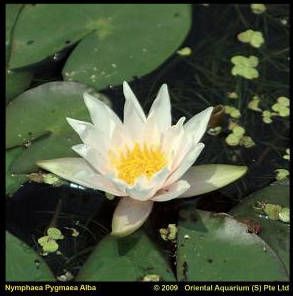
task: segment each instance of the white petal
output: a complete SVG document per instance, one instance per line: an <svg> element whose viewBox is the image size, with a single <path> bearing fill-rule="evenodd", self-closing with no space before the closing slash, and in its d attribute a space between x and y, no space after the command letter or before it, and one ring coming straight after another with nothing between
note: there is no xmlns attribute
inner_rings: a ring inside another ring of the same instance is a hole
<svg viewBox="0 0 293 296"><path fill-rule="evenodd" d="M124 122L125 120L125 116L127 120L127 115L132 113L132 109L134 109L138 117L144 122L146 121L146 117L144 112L141 106L136 97L132 91L130 87L126 81L124 81L123 84L123 92L126 100L124 110Z"/></svg>
<svg viewBox="0 0 293 296"><path fill-rule="evenodd" d="M89 111L92 121L96 127L105 132L106 135L111 136L113 130L116 124L117 125L122 124L121 121L117 115L105 103L91 95L87 93L84 93L84 100L87 107Z"/></svg>
<svg viewBox="0 0 293 296"><path fill-rule="evenodd" d="M182 117L177 123L177 124L170 127L169 127L163 135L161 146L162 151L166 154L168 158L171 158L171 164L173 167L173 158L178 152L178 150L182 142L182 139L184 135L184 130L182 125L186 117ZM179 151L180 155L183 151Z"/></svg>
<svg viewBox="0 0 293 296"><path fill-rule="evenodd" d="M140 201L144 201L149 199L161 188L169 174L169 170L165 167L155 174L150 180L145 177L146 176L142 176L138 178L133 186L127 186L125 190L128 195L132 198Z"/></svg>
<svg viewBox="0 0 293 296"><path fill-rule="evenodd" d="M156 122L152 119L148 118L144 127L142 140L141 144L143 145L146 143L151 146L154 146L159 147L159 146L161 142L161 133L158 127Z"/></svg>
<svg viewBox="0 0 293 296"><path fill-rule="evenodd" d="M158 127L161 132L165 132L171 125L171 110L170 99L167 86L166 84L163 84L160 89L156 98L153 103L149 112L148 119L150 118L154 118L154 120L157 124Z"/></svg>
<svg viewBox="0 0 293 296"><path fill-rule="evenodd" d="M166 182L166 186L173 183L182 177L183 174L191 167L198 157L203 149L205 145L202 143L198 143L188 152L178 168L170 175Z"/></svg>
<svg viewBox="0 0 293 296"><path fill-rule="evenodd" d="M116 188L112 182L108 180L104 177L96 173L96 172L84 159L80 158L61 158L57 159L37 161L38 166L55 174L62 178L81 185L93 189L105 191L118 196L123 196L123 194Z"/></svg>
<svg viewBox="0 0 293 296"><path fill-rule="evenodd" d="M128 133L130 134L134 141L140 140L141 134L146 121L146 117L143 110L138 101L136 97L129 86L127 82L123 81L123 90L125 98L124 113L124 117L123 121L124 125L127 129Z"/></svg>
<svg viewBox="0 0 293 296"><path fill-rule="evenodd" d="M130 135L128 130L127 129L124 125L116 125L113 131L112 137L111 139L111 143L109 147L114 151L117 150L117 151L121 148L125 147L126 146L130 148L133 143L133 142Z"/></svg>
<svg viewBox="0 0 293 296"><path fill-rule="evenodd" d="M185 131L184 130L183 135L181 134L179 138L178 136L178 141L176 147L175 154L174 154L171 166L171 171L175 171L180 165L183 160L186 156L189 151L191 151L192 147L194 147L195 143L193 140L193 136L189 133Z"/></svg>
<svg viewBox="0 0 293 296"><path fill-rule="evenodd" d="M157 193L151 200L159 202L162 202L177 198L179 196L189 189L190 188L190 184L184 180L180 180L180 181L174 183L158 191Z"/></svg>
<svg viewBox="0 0 293 296"><path fill-rule="evenodd" d="M177 127L182 127L186 119L187 118L183 116L181 117L180 117L176 124Z"/></svg>
<svg viewBox="0 0 293 296"><path fill-rule="evenodd" d="M137 201L127 197L120 199L119 203L114 212L112 223L112 231L111 235L121 237L126 236L132 233L141 227L150 214L153 206L153 201Z"/></svg>
<svg viewBox="0 0 293 296"><path fill-rule="evenodd" d="M191 185L190 189L184 193L179 197L190 197L210 192L216 190L225 186L235 181L244 175L247 171L247 167L243 166L239 166L219 164L208 164L206 165L201 165L190 168L188 172L182 177L185 180Z"/></svg>
<svg viewBox="0 0 293 296"><path fill-rule="evenodd" d="M184 125L184 129L188 132L193 134L193 138L195 142L199 142L202 137L204 134L207 128L208 123L213 110L213 107L208 107L206 109L194 116Z"/></svg>
<svg viewBox="0 0 293 296"><path fill-rule="evenodd" d="M72 149L82 157L95 169L103 175L108 173L110 169L108 166L108 163L104 155L97 150L85 144L80 144L72 146Z"/></svg>
<svg viewBox="0 0 293 296"><path fill-rule="evenodd" d="M108 172L108 173L104 175L104 177L111 181L119 191L123 193L123 196L128 196L127 192L126 194L126 189L128 185L127 183L120 179L116 178L116 173L112 172Z"/></svg>
<svg viewBox="0 0 293 296"><path fill-rule="evenodd" d="M68 122L71 126L78 134L83 142L89 146L93 147L98 150L102 153L104 153L107 151L110 144L109 141L109 135L106 135L104 131L102 131L94 126L93 124L86 122L70 118L66 118Z"/></svg>
<svg viewBox="0 0 293 296"><path fill-rule="evenodd" d="M152 190L152 188L148 187L147 184L147 178L144 176L140 176L142 177L138 177L134 185L130 187L127 187L125 190L127 194L128 195L132 198L136 200L142 201L147 199L147 198L150 194Z"/></svg>
<svg viewBox="0 0 293 296"><path fill-rule="evenodd" d="M166 180L170 173L170 171L168 167L165 167L163 168L155 174L152 177L149 182L148 186L152 188L152 191L150 196L148 196L148 198L152 197L160 188L162 188Z"/></svg>

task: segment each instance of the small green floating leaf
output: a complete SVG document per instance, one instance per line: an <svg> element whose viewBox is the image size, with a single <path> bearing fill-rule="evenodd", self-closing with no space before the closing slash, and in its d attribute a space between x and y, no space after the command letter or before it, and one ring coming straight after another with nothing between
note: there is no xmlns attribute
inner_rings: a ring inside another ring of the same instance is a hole
<svg viewBox="0 0 293 296"><path fill-rule="evenodd" d="M192 51L190 47L185 47L177 51L177 54L181 56L190 56L192 53Z"/></svg>
<svg viewBox="0 0 293 296"><path fill-rule="evenodd" d="M279 214L283 208L279 205L274 204L266 203L264 208L263 210L266 215L267 215L269 219L274 220L279 220Z"/></svg>
<svg viewBox="0 0 293 296"><path fill-rule="evenodd" d="M264 42L264 38L262 32L249 29L241 33L239 33L237 37L239 41L246 43L250 43L250 45L256 48L259 48Z"/></svg>
<svg viewBox="0 0 293 296"><path fill-rule="evenodd" d="M251 56L247 57L243 56L232 56L231 61L234 65L231 71L231 74L235 76L239 75L247 79L254 79L259 77L259 75L258 70L254 68L259 64L259 59L255 56Z"/></svg>
<svg viewBox="0 0 293 296"><path fill-rule="evenodd" d="M47 244L49 239L50 239L49 236L42 236L44 237L40 237L38 240L38 243L42 246L46 245Z"/></svg>
<svg viewBox="0 0 293 296"><path fill-rule="evenodd" d="M274 171L276 174L275 178L277 181L281 181L287 179L290 174L288 170L286 169L277 169Z"/></svg>
<svg viewBox="0 0 293 296"><path fill-rule="evenodd" d="M49 229L48 227L47 233L50 238L56 240L60 240L64 238L64 237L59 229L54 227L50 227Z"/></svg>
<svg viewBox="0 0 293 296"><path fill-rule="evenodd" d="M288 208L282 208L280 212L279 213L279 220L285 223L290 223L290 209Z"/></svg>
<svg viewBox="0 0 293 296"><path fill-rule="evenodd" d="M31 248L14 236L8 232L6 232L6 271L6 281L29 281L33 282L38 281L56 281L52 273L42 258L35 253Z"/></svg>
<svg viewBox="0 0 293 296"><path fill-rule="evenodd" d="M58 243L55 240L49 239L46 244L45 244L41 247L43 247L43 252L48 253L53 253L57 251L59 247Z"/></svg>
<svg viewBox="0 0 293 296"><path fill-rule="evenodd" d="M254 14L261 14L265 12L267 8L266 8L265 4L250 4L251 9Z"/></svg>
<svg viewBox="0 0 293 296"><path fill-rule="evenodd" d="M109 99L100 94L94 93L92 89L82 84L73 82L50 82L28 90L16 98L7 106L6 113L6 144L7 148L24 145L27 147L17 159L12 164L12 168L14 172L19 174L35 172L39 168L34 164L39 160L75 156L77 155L72 151L71 146L82 143L78 136L66 121L66 117L77 118L80 120L90 121L89 115L83 99L83 93L87 91L91 93L109 105L110 105Z"/></svg>
<svg viewBox="0 0 293 296"><path fill-rule="evenodd" d="M164 257L148 237L146 234L141 231L137 231L137 232L125 238L119 239L109 236L105 237L97 246L81 269L77 277L77 281L140 281L150 274L156 275L156 278L165 281L170 281L175 280L174 276Z"/></svg>
<svg viewBox="0 0 293 296"><path fill-rule="evenodd" d="M272 249L276 252L281 259L287 270L289 274L289 272L290 232L289 225L280 221L274 221L270 219L266 219L265 215L260 214L259 212L255 210L255 205L260 202L270 203L282 206L284 208L289 208L289 186L285 185L278 185L274 184L276 185L271 185L263 189L252 194L248 197L243 200L238 206L232 209L231 213L234 217L238 219L240 218L251 219L257 222L261 225L261 230L259 234L260 237L269 244Z"/></svg>

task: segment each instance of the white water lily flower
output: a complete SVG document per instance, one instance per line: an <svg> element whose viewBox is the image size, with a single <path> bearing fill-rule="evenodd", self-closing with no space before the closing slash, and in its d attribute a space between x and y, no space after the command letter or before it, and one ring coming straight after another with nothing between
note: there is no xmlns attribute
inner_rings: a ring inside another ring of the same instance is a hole
<svg viewBox="0 0 293 296"><path fill-rule="evenodd" d="M124 95L126 100L124 108L124 118L123 123L119 118L107 105L89 94L84 93L84 100L94 124L73 119L67 118L68 122L79 135L83 143L71 147L81 158L61 158L36 162L39 166L63 178L87 187L104 191L121 198L114 213L112 224L112 234L118 236L126 236L139 228L151 213L154 202L163 202L177 198L190 197L212 191L231 183L242 176L246 171L246 167L227 165L203 165L192 167L204 147L200 140L205 132L213 109L209 107L193 117L184 124L185 117L180 118L175 125L171 125L171 108L167 85L162 85L147 117L134 94L128 84L124 81L123 86Z"/></svg>

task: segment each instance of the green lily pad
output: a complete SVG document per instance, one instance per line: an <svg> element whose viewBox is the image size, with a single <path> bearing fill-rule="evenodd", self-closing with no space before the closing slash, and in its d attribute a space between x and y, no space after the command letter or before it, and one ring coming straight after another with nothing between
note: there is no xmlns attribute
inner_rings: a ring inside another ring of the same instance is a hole
<svg viewBox="0 0 293 296"><path fill-rule="evenodd" d="M284 266L274 251L259 237L253 233L248 233L246 225L237 221L230 216L222 213L216 214L199 210L190 207L182 210L181 209L178 227L177 244L177 279L183 281L261 281L265 280L270 281L284 281L288 280L288 274Z"/></svg>
<svg viewBox="0 0 293 296"><path fill-rule="evenodd" d="M38 170L35 164L37 160L76 156L76 154L72 151L71 146L81 143L80 138L69 125L66 120L66 117L76 118L80 120L90 121L88 112L83 100L83 92L88 91L110 105L110 101L104 96L93 92L93 89L79 83L71 82L50 82L31 89L25 92L16 98L7 106L6 115L6 144L7 148L18 146L25 146L26 148L18 158L12 164L13 171L18 174L30 173Z"/></svg>
<svg viewBox="0 0 293 296"><path fill-rule="evenodd" d="M86 25L95 18L96 20L95 12L91 13L93 6L89 5L47 4L25 4L17 21L13 35L11 56L9 65L11 69L24 67L41 61L70 45L73 44L89 33L95 28Z"/></svg>
<svg viewBox="0 0 293 296"><path fill-rule="evenodd" d="M5 25L6 33L5 35L6 39L5 45L6 43L6 64L7 64L9 59L10 53L10 49L12 36L12 32L16 22L18 16L20 12L24 5L22 4L6 4L5 8L6 16L5 21L6 21Z"/></svg>
<svg viewBox="0 0 293 296"><path fill-rule="evenodd" d="M28 88L32 80L33 74L28 71L17 71L17 72L9 70L8 66L10 54L11 41L13 37L13 30L18 17L24 5L22 4L6 4L6 24L5 22L6 28L6 52L5 50L6 58L6 68L7 66L6 75L6 81L5 79L6 87L6 104L12 99L21 93Z"/></svg>
<svg viewBox="0 0 293 296"><path fill-rule="evenodd" d="M14 160L23 152L23 148L21 147L17 147L12 149L6 150L6 159L5 163L6 171L6 175L5 179L6 183L5 189L6 187L6 195L10 196L19 189L19 188L23 183L27 181L27 179L26 175L20 175L14 174L12 170L11 169L11 165Z"/></svg>
<svg viewBox="0 0 293 296"><path fill-rule="evenodd" d="M238 206L232 209L231 214L237 219L250 219L257 222L261 225L261 230L259 235L276 253L280 257L289 274L289 264L290 242L290 230L289 225L280 221L274 221L264 216L254 209L255 205L258 201L262 201L282 206L284 208L289 207L289 185L272 185L252 194L248 197L243 200Z"/></svg>
<svg viewBox="0 0 293 296"><path fill-rule="evenodd" d="M7 71L6 72L6 102L7 104L10 100L14 98L28 88L31 82L33 77L33 73L26 71L16 72L9 70Z"/></svg>
<svg viewBox="0 0 293 296"><path fill-rule="evenodd" d="M36 5L25 5L18 19L13 36L13 49L11 53L10 64L11 69L19 68L39 62L61 50L81 40L68 59L63 71L63 75L66 80L73 80L85 83L101 89L109 85L118 85L124 80L132 80L134 76L142 76L152 71L162 64L168 57L172 55L185 39L191 24L191 6L187 4L140 4L78 4L74 5L62 4L38 4Z"/></svg>
<svg viewBox="0 0 293 296"><path fill-rule="evenodd" d="M30 282L39 281L56 281L52 273L46 264L41 257L34 252L31 248L14 236L8 232L6 232L6 281L32 281Z"/></svg>
<svg viewBox="0 0 293 296"><path fill-rule="evenodd" d="M174 276L164 257L144 232L139 231L129 236L121 239L119 239L109 236L105 237L97 246L81 269L77 277L77 281L138 281L143 279L146 275L155 274L159 276L160 280L168 281L175 280Z"/></svg>
<svg viewBox="0 0 293 296"><path fill-rule="evenodd" d="M6 74L6 103L16 96L22 92L29 86L32 79L33 74L28 71L22 72L24 71L13 72L15 71L8 70L9 64L8 66L10 54L12 35L13 37L13 30L18 17L24 5L22 4L7 4L6 7L6 65L7 69Z"/></svg>
<svg viewBox="0 0 293 296"><path fill-rule="evenodd" d="M82 82L95 87L97 89L102 89L110 85L119 85L124 80L131 81L135 76L139 77L151 72L164 62L182 43L189 29L191 21L190 16L190 9L189 5L149 5L123 4L125 5L101 5L95 13L100 16L96 22L100 29L90 34L79 43L72 53L67 61L63 70L63 75L64 79Z"/></svg>

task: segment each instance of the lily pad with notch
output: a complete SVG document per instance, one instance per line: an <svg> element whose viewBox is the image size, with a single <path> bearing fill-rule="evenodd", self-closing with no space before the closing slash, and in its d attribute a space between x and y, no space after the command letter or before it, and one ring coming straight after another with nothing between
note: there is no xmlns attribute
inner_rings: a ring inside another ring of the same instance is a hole
<svg viewBox="0 0 293 296"><path fill-rule="evenodd" d="M28 90L16 98L7 106L6 115L6 148L10 148L18 146L23 146L27 148L11 163L12 170L17 174L22 174L34 172L38 170L35 162L39 160L56 158L78 156L72 151L71 146L82 143L78 136L66 121L66 117L78 118L80 120L90 121L88 111L83 100L83 93L87 91L99 98L109 105L111 104L108 98L101 94L95 93L93 89L83 84L72 82L50 82Z"/></svg>

